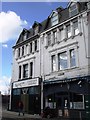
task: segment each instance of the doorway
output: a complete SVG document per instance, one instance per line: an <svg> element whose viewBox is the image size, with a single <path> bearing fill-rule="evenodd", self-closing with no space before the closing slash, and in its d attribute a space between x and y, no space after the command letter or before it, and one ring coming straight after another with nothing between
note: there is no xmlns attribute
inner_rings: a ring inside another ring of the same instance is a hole
<svg viewBox="0 0 90 120"><path fill-rule="evenodd" d="M29 95L27 94L21 94L21 101L23 102L24 106L24 111L28 113L29 109L28 107L29 103Z"/></svg>

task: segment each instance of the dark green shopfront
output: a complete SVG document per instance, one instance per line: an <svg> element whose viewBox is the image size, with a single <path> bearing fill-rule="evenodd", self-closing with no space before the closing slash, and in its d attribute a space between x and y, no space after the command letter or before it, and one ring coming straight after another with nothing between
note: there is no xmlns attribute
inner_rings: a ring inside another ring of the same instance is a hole
<svg viewBox="0 0 90 120"><path fill-rule="evenodd" d="M77 120L90 120L90 76L85 76L83 77L73 78L61 80L53 80L49 81L45 80L43 83L43 108L47 107L48 106L54 111L56 116L62 118L69 118ZM24 109L26 113L33 114L40 114L41 112L41 85L39 81L39 84L35 86L26 87L18 88L12 88L12 95L11 99L12 99L11 105L11 109L15 111L17 111L17 104L19 100L22 100L24 104Z"/></svg>

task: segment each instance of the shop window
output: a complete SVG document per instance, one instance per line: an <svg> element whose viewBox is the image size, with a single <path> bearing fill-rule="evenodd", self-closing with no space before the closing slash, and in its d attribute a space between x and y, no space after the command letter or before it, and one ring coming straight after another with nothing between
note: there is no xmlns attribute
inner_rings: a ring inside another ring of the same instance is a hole
<svg viewBox="0 0 90 120"><path fill-rule="evenodd" d="M26 65L23 65L23 78L28 78L28 64L24 64Z"/></svg>
<svg viewBox="0 0 90 120"><path fill-rule="evenodd" d="M63 52L63 53L58 54L58 66L59 70L63 70L67 68L67 52Z"/></svg>
<svg viewBox="0 0 90 120"><path fill-rule="evenodd" d="M71 17L75 15L78 14L78 8L77 4L72 4L74 5L71 5L69 9L70 14L70 18Z"/></svg>
<svg viewBox="0 0 90 120"><path fill-rule="evenodd" d="M51 58L52 60L52 72L56 71L56 58L54 54Z"/></svg>
<svg viewBox="0 0 90 120"><path fill-rule="evenodd" d="M19 79L21 79L21 66L19 66Z"/></svg>
<svg viewBox="0 0 90 120"><path fill-rule="evenodd" d="M53 27L55 25L58 24L58 14L57 13L53 13L52 17L51 18L51 23Z"/></svg>
<svg viewBox="0 0 90 120"><path fill-rule="evenodd" d="M30 87L29 90L29 94L39 94L39 87Z"/></svg>
<svg viewBox="0 0 90 120"><path fill-rule="evenodd" d="M72 67L76 66L76 61L75 54L75 50L73 49L71 50L70 51L70 67Z"/></svg>
<svg viewBox="0 0 90 120"><path fill-rule="evenodd" d="M68 38L71 37L71 28L69 24L67 27L66 25L67 35Z"/></svg>
<svg viewBox="0 0 90 120"><path fill-rule="evenodd" d="M74 31L74 35L75 35L79 34L78 23L78 21L77 21L73 23Z"/></svg>
<svg viewBox="0 0 90 120"><path fill-rule="evenodd" d="M21 90L19 89L13 89L13 95L20 95L21 94Z"/></svg>

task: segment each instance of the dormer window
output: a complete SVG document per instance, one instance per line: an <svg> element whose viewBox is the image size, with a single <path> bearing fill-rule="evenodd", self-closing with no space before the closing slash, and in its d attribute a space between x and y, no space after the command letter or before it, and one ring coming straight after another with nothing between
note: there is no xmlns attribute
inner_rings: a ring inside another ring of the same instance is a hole
<svg viewBox="0 0 90 120"><path fill-rule="evenodd" d="M69 9L70 14L70 18L71 17L75 15L78 14L78 5L76 4L72 4L74 5L71 5Z"/></svg>
<svg viewBox="0 0 90 120"><path fill-rule="evenodd" d="M27 38L27 33L25 33L23 37L23 40L26 40Z"/></svg>
<svg viewBox="0 0 90 120"><path fill-rule="evenodd" d="M52 17L51 18L51 23L53 27L55 25L58 24L58 14L57 13L53 13Z"/></svg>
<svg viewBox="0 0 90 120"><path fill-rule="evenodd" d="M34 30L34 33L37 34L39 30L39 26L36 26Z"/></svg>

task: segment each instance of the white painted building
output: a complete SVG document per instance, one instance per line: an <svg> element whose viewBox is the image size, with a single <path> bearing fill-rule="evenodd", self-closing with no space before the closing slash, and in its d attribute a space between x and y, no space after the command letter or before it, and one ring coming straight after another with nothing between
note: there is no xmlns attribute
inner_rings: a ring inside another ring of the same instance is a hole
<svg viewBox="0 0 90 120"><path fill-rule="evenodd" d="M63 116L68 117L72 117L73 112L75 112L75 117L84 117L90 115L90 109L86 109L90 107L87 101L90 102L90 94L89 96L90 88L89 80L90 78L90 71L89 73L90 66L89 61L90 57L89 53L90 23L90 7L89 3L85 2L80 2L72 3L71 1L65 9L60 7L53 11L51 13L46 20L41 23L35 22L30 30L24 29L21 34L16 44L13 48L13 59L12 82L12 103L11 101L12 110L16 110L16 105L12 104L17 102L21 99L24 103L26 112L35 114L40 113L44 108L48 106L52 109L56 111L56 115L63 117Z"/></svg>

